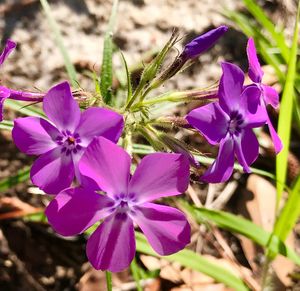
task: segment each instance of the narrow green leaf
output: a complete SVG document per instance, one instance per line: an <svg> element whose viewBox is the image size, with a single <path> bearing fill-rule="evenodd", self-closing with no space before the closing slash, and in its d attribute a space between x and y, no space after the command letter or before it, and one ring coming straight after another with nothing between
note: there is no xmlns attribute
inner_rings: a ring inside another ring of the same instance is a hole
<svg viewBox="0 0 300 291"><path fill-rule="evenodd" d="M8 130L12 130L13 126L13 122L6 120L2 120L4 121L0 122L0 129Z"/></svg>
<svg viewBox="0 0 300 291"><path fill-rule="evenodd" d="M56 44L58 47L63 57L66 69L70 79L72 86L77 87L78 87L78 83L76 75L76 71L75 68L72 63L67 50L64 45L62 36L59 28L57 23L52 14L51 9L49 5L47 0L40 0L40 2L42 6L51 29L55 39Z"/></svg>
<svg viewBox="0 0 300 291"><path fill-rule="evenodd" d="M242 280L229 271L222 267L216 264L211 262L202 256L190 250L185 249L175 254L168 256L162 257L164 259L173 262L177 262L184 266L192 269L207 275L211 277L217 281L223 283L237 291L249 290L249 288L244 284ZM136 232L136 248L138 252L144 253L153 256L160 257L159 255L152 250L144 236L140 233Z"/></svg>
<svg viewBox="0 0 300 291"><path fill-rule="evenodd" d="M137 144L133 144L133 153L145 155L148 154L155 152L153 148L153 147L147 145ZM251 167L250 168L252 172L262 176L268 177L274 180L275 180L275 176L271 173L255 168ZM212 164L214 161L214 159L194 154L194 156L200 163L208 165ZM243 169L239 164L235 163L234 165L234 169L238 170L242 172L243 172Z"/></svg>
<svg viewBox="0 0 300 291"><path fill-rule="evenodd" d="M0 181L0 191L5 191L18 184L26 181L29 180L30 176L30 167L25 167L25 168L17 172L17 174L13 176L6 178Z"/></svg>
<svg viewBox="0 0 300 291"><path fill-rule="evenodd" d="M300 177L299 175L294 186L289 194L288 198L276 222L274 229L274 234L278 236L282 241L285 241L289 234L292 230L296 223L299 217L300 213Z"/></svg>
<svg viewBox="0 0 300 291"><path fill-rule="evenodd" d="M288 46L286 45L285 38L282 32L278 32L275 27L271 20L267 17L264 11L258 6L254 0L242 0L249 11L254 17L270 34L278 47L279 48L284 59L287 63L289 60L290 52Z"/></svg>
<svg viewBox="0 0 300 291"><path fill-rule="evenodd" d="M117 12L118 4L119 0L114 0L108 27L105 34L104 39L103 57L101 70L101 74L100 87L102 96L105 103L111 105L112 103L112 88L113 76L112 67L113 47L113 43L112 39L114 27L115 27Z"/></svg>
<svg viewBox="0 0 300 291"><path fill-rule="evenodd" d="M132 274L137 286L137 290L139 291L143 291L141 286L140 283L140 271L137 263L135 258L134 257L133 261L132 261L130 266Z"/></svg>
<svg viewBox="0 0 300 291"><path fill-rule="evenodd" d="M277 254L278 253L290 259L298 265L300 265L300 257L291 249L284 244L278 237L271 234L252 222L239 216L228 213L221 211L211 210L204 208L197 208L190 205L186 202L182 200L180 203L183 207L185 209L196 219L198 223L203 223L207 221L215 223L219 227L231 231L231 232L240 234L247 237L258 244L264 247L268 247L270 251Z"/></svg>
<svg viewBox="0 0 300 291"><path fill-rule="evenodd" d="M107 271L105 272L106 276L106 281L107 287L107 291L112 291L112 276L111 272Z"/></svg>
<svg viewBox="0 0 300 291"><path fill-rule="evenodd" d="M131 99L132 95L132 90L131 75L125 58L123 53L121 52L120 52L121 54L125 69L127 80L127 97L126 102L127 102Z"/></svg>
<svg viewBox="0 0 300 291"><path fill-rule="evenodd" d="M280 111L278 125L278 133L281 138L283 144L283 148L281 152L277 155L276 162L277 193L277 209L284 189L284 185L286 180L288 157L290 140L292 117L293 107L295 95L294 86L296 72L297 50L299 29L298 28L300 4L298 6L297 18L296 20L292 47L290 53L290 57L287 74L286 80L283 91L280 107Z"/></svg>
<svg viewBox="0 0 300 291"><path fill-rule="evenodd" d="M45 115L41 108L38 107L34 105L23 106L25 105L22 102L10 99L8 99L5 101L5 105L10 108L19 112L25 115L31 116L44 117Z"/></svg>

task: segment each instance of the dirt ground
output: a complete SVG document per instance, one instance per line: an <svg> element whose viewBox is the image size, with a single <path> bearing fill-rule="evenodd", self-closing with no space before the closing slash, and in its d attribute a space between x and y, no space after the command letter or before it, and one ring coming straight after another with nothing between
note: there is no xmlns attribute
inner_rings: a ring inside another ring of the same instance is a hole
<svg viewBox="0 0 300 291"><path fill-rule="evenodd" d="M247 38L235 28L221 13L225 7L229 9L242 9L242 0L184 0L120 0L118 24L114 37L115 44L123 51L130 66L134 66L145 53L161 48L170 36L173 28L179 28L182 36L182 44L205 31L223 24L230 25L230 30L213 49L202 55L199 61L185 72L167 83L164 89L183 89L208 86L219 79L221 72L219 64L222 60L234 61L246 71L247 65L245 50ZM96 291L105 290L103 273L92 270L85 256L85 246L86 238L82 236L65 239L57 235L44 223L37 223L16 218L0 220L0 290L10 291L55 290L67 290ZM18 43L18 47L1 69L1 83L16 89L37 90L46 91L55 84L67 78L62 57L55 44L53 36L39 2L34 0L0 0L0 30L3 43L9 37ZM99 70L102 53L102 40L107 24L112 1L104 0L70 0L64 1L54 0L49 2L54 16L61 28L66 48L79 73L80 86L86 90L93 90L93 81L86 75L87 70ZM36 208L44 207L49 200L27 181L0 194L0 214L5 212L16 203L24 203ZM20 153L11 142L10 133L2 131L0 135L0 179L13 175L21 168L30 164L33 160ZM287 34L291 33L294 8L293 1L276 1L260 0L259 2L274 19L286 27ZM175 290L183 281L167 280L169 274L151 282L146 290ZM114 276L114 281L119 290L134 290L129 271ZM241 250L243 242L227 234L222 234L227 238L234 253L240 257L240 261L247 265L248 254L244 254ZM240 191L246 194L247 176L233 178L233 192ZM259 159L256 166L270 169L274 169L274 160L271 155L267 156L267 160ZM116 72L122 69L121 56L117 52L114 59ZM231 200L228 207L232 209L241 203L243 208L245 201ZM5 110L5 119L12 119L16 114L10 110ZM202 188L199 195L200 199L206 189ZM208 247L204 251L209 254L212 248ZM139 264L148 265L145 260ZM3 198L11 199L3 203ZM188 109L180 108L183 113ZM198 139L190 142L199 143ZM210 290L227 290L223 288Z"/></svg>

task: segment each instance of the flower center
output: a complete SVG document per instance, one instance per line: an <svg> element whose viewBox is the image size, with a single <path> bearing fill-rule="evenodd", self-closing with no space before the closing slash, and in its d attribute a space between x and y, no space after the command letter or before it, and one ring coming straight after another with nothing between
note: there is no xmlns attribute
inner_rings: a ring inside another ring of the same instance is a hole
<svg viewBox="0 0 300 291"><path fill-rule="evenodd" d="M81 141L80 137L78 133L72 133L68 130L62 132L62 135L58 136L57 135L56 142L57 144L62 146L61 151L61 152L66 154L67 156L73 153L75 154L82 149L82 146L80 145Z"/></svg>
<svg viewBox="0 0 300 291"><path fill-rule="evenodd" d="M129 213L133 215L134 215L135 211L134 210L134 205L136 204L136 200L135 195L129 194L130 195L119 194L121 195L116 195L114 198L115 202L114 209L117 213L117 217L122 218L126 218L127 214Z"/></svg>
<svg viewBox="0 0 300 291"><path fill-rule="evenodd" d="M238 136L242 131L244 121L243 118L242 114L238 113L238 111L232 111L230 115L230 119L228 122L228 132L232 135Z"/></svg>

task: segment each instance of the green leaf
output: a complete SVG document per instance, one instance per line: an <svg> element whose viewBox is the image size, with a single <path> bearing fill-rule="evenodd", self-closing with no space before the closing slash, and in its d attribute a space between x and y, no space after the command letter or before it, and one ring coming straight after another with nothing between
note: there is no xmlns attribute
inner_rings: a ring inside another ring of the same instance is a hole
<svg viewBox="0 0 300 291"><path fill-rule="evenodd" d="M175 254L168 256L163 256L162 258L169 261L174 262L179 262L182 266L187 267L207 275L211 277L217 281L225 284L235 290L240 291L249 290L249 289L240 278L224 268L208 260L202 256L190 250L185 249ZM136 232L136 248L138 252L144 253L152 256L161 257L152 250L144 236L140 233Z"/></svg>
<svg viewBox="0 0 300 291"><path fill-rule="evenodd" d="M260 245L264 247L268 247L270 251L277 254L278 253L290 259L299 266L300 264L300 257L291 249L284 244L278 237L273 235L252 222L239 216L224 212L223 211L211 210L204 208L197 208L190 205L181 199L180 204L185 209L195 218L198 223L203 223L207 221L215 223L218 227L243 235Z"/></svg>
<svg viewBox="0 0 300 291"><path fill-rule="evenodd" d="M299 217L300 213L300 175L299 175L294 186L289 194L288 198L277 220L276 221L273 233L279 237L284 242L295 225Z"/></svg>
<svg viewBox="0 0 300 291"><path fill-rule="evenodd" d="M4 121L0 122L0 129L9 130L11 131L13 127L13 122L6 120L2 120Z"/></svg>
<svg viewBox="0 0 300 291"><path fill-rule="evenodd" d="M5 101L5 105L10 108L19 112L25 115L31 116L44 117L45 117L45 115L41 108L38 107L34 105L23 106L25 105L22 102L10 99L8 99Z"/></svg>
<svg viewBox="0 0 300 291"><path fill-rule="evenodd" d="M30 176L30 167L25 167L25 168L17 172L17 174L13 176L6 178L0 181L0 190L1 192L5 191L18 184L26 181L29 180Z"/></svg>
<svg viewBox="0 0 300 291"><path fill-rule="evenodd" d="M137 291L143 291L141 286L140 283L140 272L139 267L137 263L135 258L134 257L133 261L132 261L130 266L132 274L137 286Z"/></svg>
<svg viewBox="0 0 300 291"><path fill-rule="evenodd" d="M107 287L107 291L112 291L112 273L108 271L105 272L106 276L106 281Z"/></svg>
<svg viewBox="0 0 300 291"><path fill-rule="evenodd" d="M281 52L282 55L285 61L288 62L290 54L290 52L288 46L286 45L285 38L282 32L278 32L275 27L271 20L267 17L263 10L257 5L255 1L251 0L242 0L249 11L254 17L270 34L273 40L276 44Z"/></svg>
<svg viewBox="0 0 300 291"><path fill-rule="evenodd" d="M125 69L126 73L127 81L127 97L126 102L127 102L131 99L132 95L132 90L131 75L129 71L129 69L125 58L123 53L121 52L120 52L121 54Z"/></svg>
<svg viewBox="0 0 300 291"><path fill-rule="evenodd" d="M296 73L297 51L299 29L298 28L300 4L298 4L298 8L297 17L295 25L292 47L290 53L290 57L287 74L286 80L283 91L280 107L280 111L278 125L278 133L281 139L283 144L283 148L281 152L277 155L276 162L277 191L277 210L283 192L286 179L288 158L289 150L291 129L293 106L295 97L296 99L294 87Z"/></svg>
<svg viewBox="0 0 300 291"><path fill-rule="evenodd" d="M114 0L108 27L105 34L104 39L103 57L101 70L101 74L100 87L102 96L105 103L111 105L112 103L112 86L113 78L112 67L113 47L113 43L112 39L114 27L115 27L117 12L118 4L119 0Z"/></svg>
<svg viewBox="0 0 300 291"><path fill-rule="evenodd" d="M40 2L42 6L51 29L55 39L56 44L58 47L61 53L64 60L65 66L71 82L72 86L77 87L78 87L78 83L76 75L76 71L75 68L72 63L67 50L64 45L62 36L59 28L57 23L52 14L51 9L49 5L47 0L40 0Z"/></svg>
<svg viewBox="0 0 300 291"><path fill-rule="evenodd" d="M137 144L133 144L133 153L145 155L148 154L155 152L153 148L153 147L147 145ZM250 168L252 172L262 176L268 177L274 180L275 180L275 176L271 173L256 168L250 167ZM212 164L214 161L214 159L194 154L194 156L200 163L208 165ZM243 169L239 164L235 163L234 165L234 169L238 170L242 172L243 172Z"/></svg>

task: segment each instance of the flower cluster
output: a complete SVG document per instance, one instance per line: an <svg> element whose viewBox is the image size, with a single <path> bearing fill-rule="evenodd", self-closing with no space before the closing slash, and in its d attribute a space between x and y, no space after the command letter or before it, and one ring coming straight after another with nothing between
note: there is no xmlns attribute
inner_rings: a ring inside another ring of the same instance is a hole
<svg viewBox="0 0 300 291"><path fill-rule="evenodd" d="M158 152L145 156L137 166L135 172L131 175L131 170L135 165L131 163L131 156L117 144L123 134L123 146L128 137L126 134L134 129L146 125L143 118L138 126L134 114L150 89L154 88L180 71L186 62L193 60L216 43L228 28L223 25L198 37L187 44L171 66L159 75L157 71L168 49L158 58L158 62L147 68L149 72L134 94L128 97L129 101L124 107L118 110L102 107L90 107L83 112L74 98L68 82L63 82L53 87L45 94L22 92L0 86L0 120L2 120L2 108L4 100L8 98L24 101L43 101L43 110L47 118L35 117L15 118L12 134L16 146L24 153L37 156L30 173L32 182L46 193L55 195L46 210L48 221L60 235L71 236L84 232L93 225L98 226L87 242L87 258L96 269L118 272L128 267L135 255L135 242L134 225L138 226L145 235L153 249L160 255L170 255L184 248L190 241L190 226L184 214L175 208L154 203L156 199L182 194L187 189L189 182L190 166L200 168L199 164L181 141L162 133L157 135L159 141L175 153ZM209 93L208 104L193 110L187 115L186 119L190 126L196 129L213 145L220 144L218 157L200 179L205 182L214 183L227 181L232 174L235 156L246 172L250 172L250 165L258 158L259 144L253 129L268 124L277 154L281 150L282 144L272 125L266 109L267 105L278 107L278 94L274 89L262 83L263 73L257 57L253 40L249 39L247 50L249 62L249 76L253 83L249 85L244 84L245 77L243 71L235 65L227 62L222 63L222 74L217 92ZM0 56L0 66L16 45L13 41L8 41L3 52ZM141 92L140 102L135 103L135 112L130 108ZM145 113L142 105L141 113Z"/></svg>

